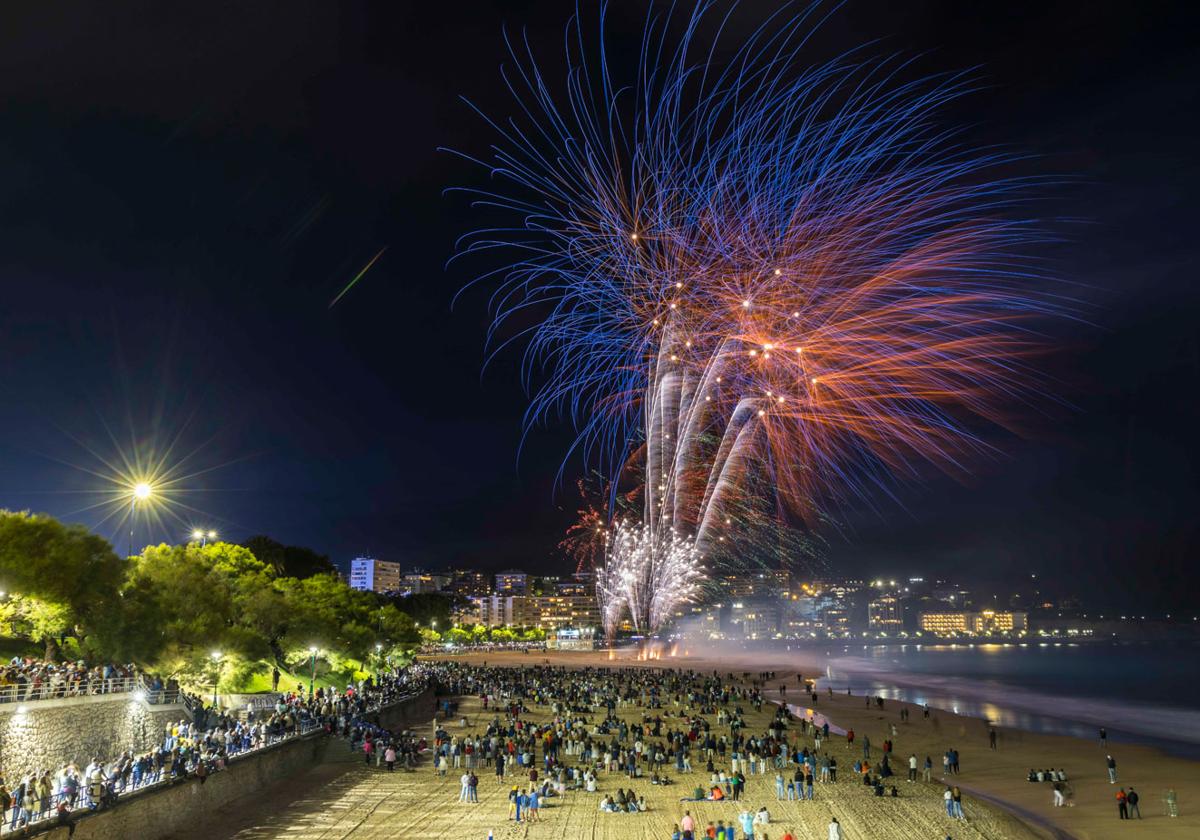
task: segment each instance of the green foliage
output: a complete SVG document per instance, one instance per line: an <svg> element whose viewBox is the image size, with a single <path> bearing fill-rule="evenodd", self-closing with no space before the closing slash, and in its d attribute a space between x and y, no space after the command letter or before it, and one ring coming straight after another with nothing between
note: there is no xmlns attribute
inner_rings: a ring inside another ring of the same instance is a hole
<svg viewBox="0 0 1200 840"><path fill-rule="evenodd" d="M413 594L395 598L391 600L397 609L411 617L414 622L425 627L430 627L432 622L436 622L438 627L445 629L452 625L451 618L452 598L446 594L429 592Z"/></svg>
<svg viewBox="0 0 1200 840"><path fill-rule="evenodd" d="M270 663L307 656L310 645L320 647L327 669L344 680L357 678L369 659L402 654L420 641L413 619L376 593L354 591L327 569L328 560L308 550L282 546L263 537L248 541L269 555L266 563L248 547L224 543L149 546L137 557L121 559L102 538L44 516L0 511L0 622L0 633L43 644L49 657L60 647L99 660L135 661L196 686L211 686L219 671L222 684L243 685L270 669ZM280 569L298 573L281 576Z"/></svg>
<svg viewBox="0 0 1200 840"><path fill-rule="evenodd" d="M421 633L423 642L435 642L442 641L457 645L468 646L474 644L481 644L489 642L542 641L546 640L546 633L542 628L534 627L524 628L494 627L490 628L480 624L464 626L455 626L443 633L434 633L422 628Z"/></svg>
<svg viewBox="0 0 1200 840"><path fill-rule="evenodd" d="M118 591L126 570L126 562L116 554L105 540L78 526L68 526L46 516L0 510L0 586L10 600L24 604L19 610L24 631L31 639L45 643L47 655L53 656L58 639L68 632L82 638L95 626L103 624L118 606Z"/></svg>
<svg viewBox="0 0 1200 840"><path fill-rule="evenodd" d="M316 575L336 574L336 568L328 556L322 555L310 549L297 546L287 546L262 534L248 539L242 544L248 549L261 561L271 567L279 577L307 578Z"/></svg>

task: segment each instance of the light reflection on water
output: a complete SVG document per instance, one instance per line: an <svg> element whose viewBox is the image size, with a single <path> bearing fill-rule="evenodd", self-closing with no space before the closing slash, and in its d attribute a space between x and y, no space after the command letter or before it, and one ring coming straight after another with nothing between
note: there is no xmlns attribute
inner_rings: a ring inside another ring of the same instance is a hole
<svg viewBox="0 0 1200 840"><path fill-rule="evenodd" d="M1197 703L1196 695L1186 688L1193 678L1190 664L1198 651L1195 646L1083 645L1056 643L956 643L887 645L855 645L831 649L825 682L837 691L851 690L938 708L1027 731L1096 738L1098 726L1106 726L1112 739L1152 743L1192 757L1200 756L1200 709L1187 707ZM1131 666L1135 669L1137 706L1128 704Z"/></svg>

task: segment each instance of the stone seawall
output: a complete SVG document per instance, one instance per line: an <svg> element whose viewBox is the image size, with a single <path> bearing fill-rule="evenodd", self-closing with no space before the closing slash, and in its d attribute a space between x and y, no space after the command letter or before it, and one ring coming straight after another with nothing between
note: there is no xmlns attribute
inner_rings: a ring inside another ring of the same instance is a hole
<svg viewBox="0 0 1200 840"><path fill-rule="evenodd" d="M0 704L0 764L6 781L13 783L25 774L40 770L55 770L72 760L82 768L95 756L106 762L116 759L125 750L144 751L161 743L166 724L191 717L182 704L150 705L133 694L115 694L39 701L24 704L12 703Z"/></svg>
<svg viewBox="0 0 1200 840"><path fill-rule="evenodd" d="M232 759L225 770L209 777L203 785L193 777L162 788L154 788L125 797L113 809L78 817L72 840L111 840L115 838L135 838L139 840L166 840L219 814L236 808L238 799L259 797L266 791L313 767L322 761L332 739L319 732ZM383 725L407 727L428 720L434 708L433 693L428 691L408 702L382 710L377 716ZM45 840L67 840L68 828L52 827L34 833ZM214 840L222 835L214 833Z"/></svg>

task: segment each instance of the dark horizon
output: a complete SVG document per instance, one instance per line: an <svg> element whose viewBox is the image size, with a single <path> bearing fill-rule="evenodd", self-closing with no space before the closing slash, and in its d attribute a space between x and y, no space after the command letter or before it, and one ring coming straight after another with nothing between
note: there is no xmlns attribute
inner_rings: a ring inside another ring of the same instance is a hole
<svg viewBox="0 0 1200 840"><path fill-rule="evenodd" d="M446 187L479 182L479 173L438 146L483 153L491 136L459 95L503 116L512 108L496 72L505 57L502 29L521 30L550 65L559 57L569 8L561 3L515 0L473 10L471 20L441 7L382 3L215 5L189 10L144 3L78 9L68 18L47 7L7 8L1 37L5 109L0 137L0 248L7 303L0 318L0 507L36 510L97 527L123 550L126 535L91 510L104 460L138 447L188 453L186 512L153 537L183 541L192 526L211 527L235 542L259 533L328 553L339 565L362 553L412 566L563 571L568 564L554 551L576 508L573 461L557 494L554 479L572 434L563 424L533 434L517 462L525 400L517 380L519 354L509 352L481 376L487 314L484 290L450 301L472 273L446 262L475 217ZM1186 574L1200 545L1196 522L1200 296L1194 280L1197 107L1196 12L1189 9L964 7L960 4L853 2L835 12L813 47L822 57L879 38L878 52L918 53L925 73L976 67L986 85L946 114L947 125L967 125L972 142L1010 144L1037 156L1031 167L1075 179L1046 200L1068 241L1046 252L1056 274L1079 287L1081 322L1053 325L1058 352L1046 362L1064 401L1026 414L1027 436L997 438L997 457L974 464L966 487L938 476L837 516L844 529L829 533L828 567L834 575L955 574L981 579L1053 577L1099 605L1169 610L1190 604ZM612 9L610 38L619 54L636 48L643 3ZM746 2L737 18L751 25L777 5ZM372 268L331 308L330 303L383 248Z"/></svg>

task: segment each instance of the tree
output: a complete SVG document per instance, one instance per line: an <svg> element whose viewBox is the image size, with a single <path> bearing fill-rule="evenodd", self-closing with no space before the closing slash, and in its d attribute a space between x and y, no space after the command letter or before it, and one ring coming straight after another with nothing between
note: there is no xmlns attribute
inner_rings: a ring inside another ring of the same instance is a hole
<svg viewBox="0 0 1200 840"><path fill-rule="evenodd" d="M108 614L118 609L119 591L127 564L104 539L77 525L66 525L48 516L0 510L0 587L14 600L29 598L37 600L24 611L31 633L37 634L36 640L45 644L45 654L48 659L56 657L58 640L68 633L83 641L91 629L107 620Z"/></svg>
<svg viewBox="0 0 1200 840"><path fill-rule="evenodd" d="M447 628L451 625L451 617L452 597L446 594L429 592L412 594L393 598L392 602L398 609L411 617L413 621L420 625L428 627L436 621L438 627Z"/></svg>
<svg viewBox="0 0 1200 840"><path fill-rule="evenodd" d="M336 574L336 568L328 556L320 554L312 549L296 546L288 546L264 535L257 535L246 540L242 545L251 551L258 559L272 568L278 577L292 577L301 579L324 574Z"/></svg>
<svg viewBox="0 0 1200 840"><path fill-rule="evenodd" d="M139 657L153 662L168 673L204 671L211 651L253 661L270 655L270 642L259 621L263 599L272 598L274 573L245 548L227 543L215 543L204 546L191 543L183 546L150 546L135 558L127 589L136 594L136 611L156 617L157 635Z"/></svg>

